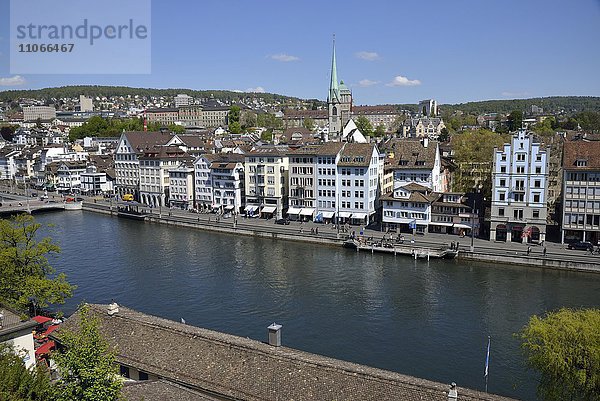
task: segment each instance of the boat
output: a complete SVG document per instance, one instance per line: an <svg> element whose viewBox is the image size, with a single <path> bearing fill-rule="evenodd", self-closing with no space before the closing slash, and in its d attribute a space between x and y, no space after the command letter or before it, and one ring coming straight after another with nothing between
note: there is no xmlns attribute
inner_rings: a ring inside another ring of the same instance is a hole
<svg viewBox="0 0 600 401"><path fill-rule="evenodd" d="M445 246L429 248L427 247L418 247L413 244L406 244L402 241L400 242L389 239L375 240L371 238L369 239L362 237L356 238L352 237L343 242L343 247L360 251L365 251L385 253L390 253L396 255L401 255L410 256L416 259L443 258L448 259L456 257L459 251L452 249Z"/></svg>
<svg viewBox="0 0 600 401"><path fill-rule="evenodd" d="M71 197L67 197L64 202L64 209L67 210L82 210L83 203L84 202Z"/></svg>
<svg viewBox="0 0 600 401"><path fill-rule="evenodd" d="M145 208L147 206L135 201L124 201L117 204L117 216L119 217L137 220L145 220L149 214Z"/></svg>

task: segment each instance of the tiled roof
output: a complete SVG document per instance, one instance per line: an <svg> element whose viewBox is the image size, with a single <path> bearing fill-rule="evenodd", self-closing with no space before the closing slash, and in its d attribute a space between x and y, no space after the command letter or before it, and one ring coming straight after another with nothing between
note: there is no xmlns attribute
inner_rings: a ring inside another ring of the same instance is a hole
<svg viewBox="0 0 600 401"><path fill-rule="evenodd" d="M8 338L12 338L11 334L35 327L37 324L36 322L28 318L22 319L19 312L1 304L0 305L0 312L3 316L0 322L0 336L1 342Z"/></svg>
<svg viewBox="0 0 600 401"><path fill-rule="evenodd" d="M340 142L328 142L321 144L318 149L318 155L325 156L335 156L341 151L344 146L344 143Z"/></svg>
<svg viewBox="0 0 600 401"><path fill-rule="evenodd" d="M402 139L394 138L383 144L388 156L389 167L395 169L426 169L431 170L434 166L437 145L436 141L428 140L428 146L424 147L421 140L407 139Z"/></svg>
<svg viewBox="0 0 600 401"><path fill-rule="evenodd" d="M127 401L163 401L167 400L188 401L213 401L221 399L205 395L177 384L164 380L158 380L156 381L146 381L126 382L121 392Z"/></svg>
<svg viewBox="0 0 600 401"><path fill-rule="evenodd" d="M298 110L288 109L284 111L284 119L304 118L323 119L328 119L328 110L324 109L318 110Z"/></svg>
<svg viewBox="0 0 600 401"><path fill-rule="evenodd" d="M583 141L579 140L577 141L565 141L563 148L563 168L571 170L581 170L600 169L600 141ZM586 166L577 166L577 160L585 161Z"/></svg>
<svg viewBox="0 0 600 401"><path fill-rule="evenodd" d="M191 326L145 314L123 307L113 316L107 315L108 305L90 305L91 309L99 318L101 331L111 346L116 348L117 362L209 394L219 395L227 399L252 400L372 400L447 401L448 385L321 356L285 347L274 347L262 342ZM459 388L459 400L469 401L480 400L508 400L501 397ZM72 315L61 327L76 327L77 317ZM60 338L60 332L53 336Z"/></svg>
<svg viewBox="0 0 600 401"><path fill-rule="evenodd" d="M401 114L397 106L387 105L378 105L374 106L352 106L352 113L355 115L370 115L393 114Z"/></svg>
<svg viewBox="0 0 600 401"><path fill-rule="evenodd" d="M338 164L339 167L367 167L370 165L373 152L374 144L356 143L346 143L342 151Z"/></svg>
<svg viewBox="0 0 600 401"><path fill-rule="evenodd" d="M124 133L131 146L135 149L137 153L143 153L145 149L147 149L156 145L165 145L172 137L171 133L155 132L132 131Z"/></svg>
<svg viewBox="0 0 600 401"><path fill-rule="evenodd" d="M140 159L178 159L182 161L193 160L193 159L189 154L184 151L178 146L174 145L170 146L154 146L144 150L144 152Z"/></svg>
<svg viewBox="0 0 600 401"><path fill-rule="evenodd" d="M286 146L254 146L251 151L246 154L248 156L275 155L273 156L286 156L289 152L289 148Z"/></svg>

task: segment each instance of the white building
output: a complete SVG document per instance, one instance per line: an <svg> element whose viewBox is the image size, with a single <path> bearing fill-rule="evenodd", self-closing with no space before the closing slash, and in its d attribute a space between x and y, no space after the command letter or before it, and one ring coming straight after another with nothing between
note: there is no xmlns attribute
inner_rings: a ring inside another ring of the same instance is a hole
<svg viewBox="0 0 600 401"><path fill-rule="evenodd" d="M244 156L239 154L230 153L228 154L215 154L210 165L210 172L212 184L213 203L215 208L222 213L232 213L236 214L240 213L243 207L245 194L244 187L245 183L244 168Z"/></svg>
<svg viewBox="0 0 600 401"><path fill-rule="evenodd" d="M160 208L168 205L168 201L170 198L170 178L169 171L178 167L180 162L184 161L191 160L188 154L176 145L166 146L162 146L158 145L148 149L145 149L143 155L139 157L139 194L141 203Z"/></svg>
<svg viewBox="0 0 600 401"><path fill-rule="evenodd" d="M344 143L338 142L328 142L321 145L318 150L316 168L316 187L317 203L316 220L326 223L335 223L335 216L337 210L337 163L339 162L341 151L344 147Z"/></svg>
<svg viewBox="0 0 600 401"><path fill-rule="evenodd" d="M85 172L87 163L84 161L63 161L59 163L57 174L57 183L56 188L58 192L71 193L80 192L81 188L81 174Z"/></svg>
<svg viewBox="0 0 600 401"><path fill-rule="evenodd" d="M419 113L420 113L424 116L430 117L434 117L438 115L437 108L437 104L436 100L432 99L427 99L419 102L419 107L418 105Z"/></svg>
<svg viewBox="0 0 600 401"><path fill-rule="evenodd" d="M548 163L549 149L542 149L540 143L535 142L533 136L524 130L520 130L512 136L511 144L504 144L503 149L495 149L493 158L492 179L492 196L490 230L490 240L513 242L539 242L545 240L547 211L546 198L548 182Z"/></svg>
<svg viewBox="0 0 600 401"><path fill-rule="evenodd" d="M440 196L433 193L430 188L414 183L410 183L399 187L395 187L393 193L385 195L382 199L383 204L382 221L384 228L401 232L413 232L426 233L431 220L431 212L432 202Z"/></svg>
<svg viewBox="0 0 600 401"><path fill-rule="evenodd" d="M393 186L394 190L411 183L415 183L428 188L434 192L447 192L448 188L444 187L441 174L441 160L439 148L439 143L435 141L430 141L427 137L420 140L392 139L384 145L387 153L386 168L394 171Z"/></svg>
<svg viewBox="0 0 600 401"><path fill-rule="evenodd" d="M193 103L193 97L190 96L186 94L179 94L174 97L174 104L176 108L178 108L182 106L187 106Z"/></svg>
<svg viewBox="0 0 600 401"><path fill-rule="evenodd" d="M194 204L194 165L191 157L189 160L180 162L178 166L170 170L169 171L169 206L180 208L185 210L193 208Z"/></svg>
<svg viewBox="0 0 600 401"><path fill-rule="evenodd" d="M143 155L145 150L155 146L165 145L173 138L170 134L158 132L125 132L121 136L117 145L114 156L115 160L115 192L121 197L125 194L133 194L135 199L139 200L140 182L140 168L139 157Z"/></svg>
<svg viewBox="0 0 600 401"><path fill-rule="evenodd" d="M33 335L33 329L38 325L33 319L21 319L20 314L0 304L0 343L6 344L12 347L14 352L22 358L26 368L30 368L34 367L36 363L35 356L35 351Z"/></svg>
<svg viewBox="0 0 600 401"><path fill-rule="evenodd" d="M336 214L338 223L346 223L361 225L368 225L373 221L376 210L376 204L379 194L379 179L381 166L378 148L373 144L345 143L336 167L336 179L337 209Z"/></svg>
<svg viewBox="0 0 600 401"><path fill-rule="evenodd" d="M288 183L289 161L288 155L289 150L287 147L265 146L260 146L252 149L249 153L245 155L245 168L246 214L254 216L259 215L265 218L275 217L280 219L283 215L283 211L288 208Z"/></svg>
<svg viewBox="0 0 600 401"><path fill-rule="evenodd" d="M93 102L92 98L89 98L83 95L80 95L79 102L79 107L81 112L89 112L93 111Z"/></svg>
<svg viewBox="0 0 600 401"><path fill-rule="evenodd" d="M85 171L80 173L81 192L90 195L94 195L112 193L114 189L113 186L113 180L107 176L106 172L99 172L95 165L88 165Z"/></svg>
<svg viewBox="0 0 600 401"><path fill-rule="evenodd" d="M195 176L194 180L195 194L195 207L199 210L212 210L213 205L212 186L211 168L210 168L214 154L206 154L198 157L194 162L194 171Z"/></svg>

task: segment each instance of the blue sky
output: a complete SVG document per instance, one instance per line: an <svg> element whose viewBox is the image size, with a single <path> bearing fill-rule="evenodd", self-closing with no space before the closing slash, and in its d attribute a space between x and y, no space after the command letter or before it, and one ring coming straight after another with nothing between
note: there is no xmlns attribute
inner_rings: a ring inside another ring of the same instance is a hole
<svg viewBox="0 0 600 401"><path fill-rule="evenodd" d="M0 89L37 88L75 84L121 85L140 87L244 90L251 89L307 98L325 99L329 82L332 34L336 35L338 75L353 91L355 104L412 103L431 97L442 103L562 95L581 95L600 96L600 0L556 1L552 0L454 1L318 1L252 0L152 1L152 55L151 74L102 75L68 74L43 75L11 73L9 69L9 0L0 0ZM120 60L107 59L105 63L118 63Z"/></svg>

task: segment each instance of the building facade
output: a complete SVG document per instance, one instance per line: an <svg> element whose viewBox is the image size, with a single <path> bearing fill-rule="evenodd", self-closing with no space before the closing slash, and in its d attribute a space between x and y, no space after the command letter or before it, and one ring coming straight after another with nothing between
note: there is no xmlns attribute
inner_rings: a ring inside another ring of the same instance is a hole
<svg viewBox="0 0 600 401"><path fill-rule="evenodd" d="M594 245L598 245L600 240L600 142L579 140L564 142L563 155L563 206L561 236L561 242L586 241L590 242Z"/></svg>
<svg viewBox="0 0 600 401"><path fill-rule="evenodd" d="M311 221L314 219L316 209L317 187L317 171L316 166L318 146L313 146L307 145L289 154L289 181L288 185L289 191L289 207L287 211L289 218Z"/></svg>
<svg viewBox="0 0 600 401"><path fill-rule="evenodd" d="M35 121L39 119L42 120L51 120L56 118L56 110L54 107L44 106L27 106L23 108L23 121Z"/></svg>
<svg viewBox="0 0 600 401"><path fill-rule="evenodd" d="M546 230L547 210L546 199L548 180L548 163L549 149L542 149L541 144L535 141L533 135L524 130L520 130L512 136L511 144L504 144L503 149L495 149L493 158L492 177L492 195L490 229L490 240L511 242L545 242Z"/></svg>
<svg viewBox="0 0 600 401"><path fill-rule="evenodd" d="M261 146L252 149L249 153L245 155L245 168L246 214L250 216L260 216L264 218L276 217L277 219L282 218L284 210L288 208L288 185L289 161L288 154L289 150L287 147Z"/></svg>
<svg viewBox="0 0 600 401"><path fill-rule="evenodd" d="M194 165L190 158L186 161L179 162L179 164L174 168L168 171L169 177L169 206L186 210L194 207Z"/></svg>

